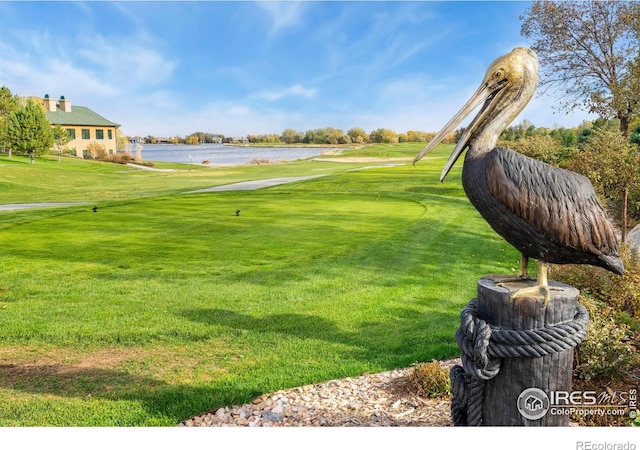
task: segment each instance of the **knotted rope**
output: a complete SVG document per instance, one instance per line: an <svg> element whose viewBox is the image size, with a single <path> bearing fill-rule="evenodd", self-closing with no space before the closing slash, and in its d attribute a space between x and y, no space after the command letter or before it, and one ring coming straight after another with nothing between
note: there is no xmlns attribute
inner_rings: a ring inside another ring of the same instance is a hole
<svg viewBox="0 0 640 450"><path fill-rule="evenodd" d="M573 320L545 328L529 330L504 330L499 327L488 324L478 317L478 301L476 297L461 311L461 324L456 333L456 339L461 350L462 366L457 365L453 367L450 374L453 397L451 406L452 416L455 425L480 425L482 421L482 405L485 382L499 374L502 358L536 358L560 352L577 346L586 336L588 313L584 306L577 304L577 310Z"/></svg>

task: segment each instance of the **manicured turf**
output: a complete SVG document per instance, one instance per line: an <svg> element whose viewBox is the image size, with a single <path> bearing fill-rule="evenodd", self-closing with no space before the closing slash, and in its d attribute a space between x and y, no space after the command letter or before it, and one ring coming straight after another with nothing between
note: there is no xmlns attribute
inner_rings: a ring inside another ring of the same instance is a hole
<svg viewBox="0 0 640 450"><path fill-rule="evenodd" d="M457 168L444 184L436 181L450 147L443 147L419 164L353 171L371 165L310 162L217 169L164 165L180 169L174 172L133 172L113 164L66 160L39 160L33 167L25 160L0 158L0 203L39 201L94 201L99 207L95 214L88 205L55 209L0 212L0 425L69 425L122 426L175 425L186 418L220 406L247 402L262 393L303 384L391 369L459 354L454 337L461 308L474 296L476 279L487 273L515 271L519 255L490 230L463 195ZM189 190L237 181L325 173L326 177L254 191L182 194ZM400 146L394 152L414 155L414 147Z"/></svg>

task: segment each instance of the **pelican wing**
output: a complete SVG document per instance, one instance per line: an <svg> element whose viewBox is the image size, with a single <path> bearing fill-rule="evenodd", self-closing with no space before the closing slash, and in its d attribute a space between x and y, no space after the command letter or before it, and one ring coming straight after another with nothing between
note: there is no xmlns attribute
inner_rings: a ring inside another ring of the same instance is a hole
<svg viewBox="0 0 640 450"><path fill-rule="evenodd" d="M548 239L564 247L581 250L596 255L618 255L618 246L615 231L589 180L585 177L576 173L555 167L505 148L497 147L490 152L487 159L486 175L489 192L497 201Z"/></svg>

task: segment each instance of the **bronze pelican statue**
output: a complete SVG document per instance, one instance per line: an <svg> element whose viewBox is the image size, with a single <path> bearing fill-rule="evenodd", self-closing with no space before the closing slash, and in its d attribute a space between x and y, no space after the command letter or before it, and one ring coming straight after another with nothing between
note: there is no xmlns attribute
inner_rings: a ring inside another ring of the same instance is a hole
<svg viewBox="0 0 640 450"><path fill-rule="evenodd" d="M547 263L562 264L586 264L600 267L620 275L624 274L625 268L619 257L619 243L614 227L587 178L576 173L555 167L506 148L496 146L499 136L524 108L533 96L538 80L538 59L530 48L519 47L495 60L490 66L481 85L462 108L428 144L414 160L414 164L430 151L459 125L462 120L481 104L481 108L464 132L443 169L440 180L444 179L462 152L467 149L462 172L462 183L467 197L493 229L521 253L520 271L517 277L505 277L503 281L528 280L528 261L531 257L537 261L536 286L518 291L512 297L544 297L546 303L550 300Z"/></svg>

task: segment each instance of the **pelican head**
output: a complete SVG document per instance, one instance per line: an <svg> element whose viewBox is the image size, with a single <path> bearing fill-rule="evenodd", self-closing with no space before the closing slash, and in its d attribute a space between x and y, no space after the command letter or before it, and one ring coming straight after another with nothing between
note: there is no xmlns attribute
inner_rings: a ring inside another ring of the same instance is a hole
<svg viewBox="0 0 640 450"><path fill-rule="evenodd" d="M482 103L482 108L471 122L458 142L447 162L441 174L440 181L444 179L458 158L467 147L473 147L474 151L489 151L496 145L498 137L523 109L533 96L538 80L538 58L530 48L518 47L510 52L496 59L490 66L481 85L457 114L443 127L414 160L414 164L430 151L448 135L474 110Z"/></svg>

